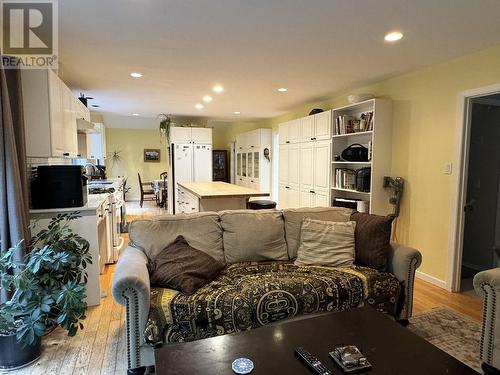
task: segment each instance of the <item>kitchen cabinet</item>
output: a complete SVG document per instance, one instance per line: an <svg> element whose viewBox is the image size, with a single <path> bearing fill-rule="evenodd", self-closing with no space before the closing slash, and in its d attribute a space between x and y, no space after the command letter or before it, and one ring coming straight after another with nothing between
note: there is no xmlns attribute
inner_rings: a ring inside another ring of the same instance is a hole
<svg viewBox="0 0 500 375"><path fill-rule="evenodd" d="M296 144L290 144L288 152L288 186L298 187L300 183L299 179L300 157L300 145Z"/></svg>
<svg viewBox="0 0 500 375"><path fill-rule="evenodd" d="M325 111L309 117L314 117L314 136L315 140L331 140L332 120L332 111Z"/></svg>
<svg viewBox="0 0 500 375"><path fill-rule="evenodd" d="M106 149L105 128L104 124L100 123L95 123L96 133L89 133L87 136L87 158L92 159L98 160L102 163L106 158Z"/></svg>
<svg viewBox="0 0 500 375"><path fill-rule="evenodd" d="M257 190L261 192L270 193L271 189L271 166L270 157L268 160L265 155L265 149L270 155L271 143L271 129L257 129L236 135L236 173L235 184Z"/></svg>
<svg viewBox="0 0 500 375"><path fill-rule="evenodd" d="M330 167L331 161L330 163L331 157L330 155L331 145L330 141L321 141L317 142L314 142L313 149L313 164L312 162L314 182L313 190L318 191L316 190L328 191L329 187L330 177L329 168L325 168L325 166Z"/></svg>
<svg viewBox="0 0 500 375"><path fill-rule="evenodd" d="M279 128L280 139L279 160L279 181L280 185L279 194L279 208L329 206L330 194L331 146L331 111L324 112L281 124Z"/></svg>
<svg viewBox="0 0 500 375"><path fill-rule="evenodd" d="M212 128L187 127L170 127L170 143L182 144L185 143L212 144Z"/></svg>
<svg viewBox="0 0 500 375"><path fill-rule="evenodd" d="M314 150L314 146L312 142L308 142L300 145L299 171L300 185L301 189L309 190L313 190L314 180L313 182L314 174L314 168L312 167L314 164L314 156L313 158Z"/></svg>
<svg viewBox="0 0 500 375"><path fill-rule="evenodd" d="M60 78L51 70L23 69L21 73L23 96L24 119L26 138L26 151L28 157L76 157L78 153L78 147L76 119L79 115L89 118L90 112L81 108L78 100Z"/></svg>
<svg viewBox="0 0 500 375"><path fill-rule="evenodd" d="M302 142L306 142L312 140L314 140L315 132L315 117L313 116L309 116L299 120L300 128L300 141Z"/></svg>
<svg viewBox="0 0 500 375"><path fill-rule="evenodd" d="M279 129L279 140L280 144L287 144L296 143L300 142L301 138L301 125L300 120L295 120L280 124Z"/></svg>

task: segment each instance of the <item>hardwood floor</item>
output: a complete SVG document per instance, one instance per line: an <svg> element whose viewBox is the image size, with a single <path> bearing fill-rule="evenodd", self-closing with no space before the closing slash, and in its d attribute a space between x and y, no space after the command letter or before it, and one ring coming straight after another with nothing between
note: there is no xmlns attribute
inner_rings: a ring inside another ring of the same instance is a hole
<svg viewBox="0 0 500 375"><path fill-rule="evenodd" d="M9 374L23 375L54 374L75 375L126 374L127 363L124 330L124 309L114 301L111 295L111 283L115 265L106 266L105 272L101 277L101 287L108 294L101 301L99 306L89 308L87 318L84 322L85 329L72 338L68 337L63 329L58 329L43 339L44 350L40 359L33 365ZM473 319L481 321L482 305L479 299L469 294L451 293L421 280L417 279L415 289L413 314L418 314L436 307L446 307L457 311ZM137 207L131 206L129 220L137 218L145 218L160 214L164 214L165 210L159 211L153 207L148 207L141 210Z"/></svg>

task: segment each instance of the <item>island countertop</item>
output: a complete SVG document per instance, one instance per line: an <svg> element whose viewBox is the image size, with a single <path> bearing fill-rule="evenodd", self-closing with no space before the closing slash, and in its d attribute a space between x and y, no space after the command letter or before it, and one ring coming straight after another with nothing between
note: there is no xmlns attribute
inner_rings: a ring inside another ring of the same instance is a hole
<svg viewBox="0 0 500 375"><path fill-rule="evenodd" d="M191 193L201 199L218 198L239 198L260 197L269 196L269 193L262 192L252 189L236 185L223 182L178 182L178 185Z"/></svg>

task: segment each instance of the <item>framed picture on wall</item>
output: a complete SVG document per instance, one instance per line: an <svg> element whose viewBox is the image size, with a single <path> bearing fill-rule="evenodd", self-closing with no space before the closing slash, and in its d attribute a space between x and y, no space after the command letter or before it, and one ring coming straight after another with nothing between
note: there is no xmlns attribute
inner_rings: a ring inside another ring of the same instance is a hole
<svg viewBox="0 0 500 375"><path fill-rule="evenodd" d="M144 149L144 162L160 162L161 152L161 150L159 149Z"/></svg>

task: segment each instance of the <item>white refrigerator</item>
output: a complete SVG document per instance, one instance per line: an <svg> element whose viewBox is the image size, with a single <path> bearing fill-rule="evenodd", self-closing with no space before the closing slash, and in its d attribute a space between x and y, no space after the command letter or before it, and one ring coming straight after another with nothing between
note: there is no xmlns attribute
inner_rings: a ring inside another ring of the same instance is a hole
<svg viewBox="0 0 500 375"><path fill-rule="evenodd" d="M197 182L212 181L212 144L182 143L173 143L171 146L171 177L173 190L173 194L170 194L171 197L169 207L171 213L178 213L178 195L177 182Z"/></svg>

